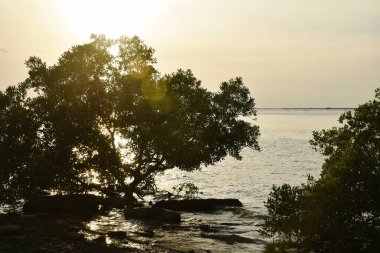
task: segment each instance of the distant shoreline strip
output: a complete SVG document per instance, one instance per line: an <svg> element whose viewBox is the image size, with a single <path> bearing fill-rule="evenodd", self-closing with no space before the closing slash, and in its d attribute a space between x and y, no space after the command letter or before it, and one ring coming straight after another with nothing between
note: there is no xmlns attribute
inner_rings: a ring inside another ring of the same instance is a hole
<svg viewBox="0 0 380 253"><path fill-rule="evenodd" d="M267 108L255 108L258 110L353 110L356 108L352 107L335 107L330 107L312 108L298 108L300 107L292 108L269 108L265 107Z"/></svg>

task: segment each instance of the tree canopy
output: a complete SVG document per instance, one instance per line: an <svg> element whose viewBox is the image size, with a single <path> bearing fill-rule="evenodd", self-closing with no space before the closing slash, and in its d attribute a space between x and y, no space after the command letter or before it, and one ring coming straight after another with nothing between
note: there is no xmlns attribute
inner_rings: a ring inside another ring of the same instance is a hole
<svg viewBox="0 0 380 253"><path fill-rule="evenodd" d="M0 203L14 203L21 199L27 199L33 195L47 192L74 193L96 191L106 194L118 191L130 197L134 194L141 196L155 191L155 175L171 168L192 171L217 162L229 155L239 159L242 148L249 147L258 150L259 128L244 119L256 115L254 99L240 77L221 83L219 92L211 92L202 87L200 82L190 70L179 70L171 74L161 75L155 68L154 50L137 37L121 37L114 41L103 36L93 35L89 43L75 46L63 53L55 65L49 67L39 57L31 57L25 62L29 70L28 78L17 85L8 87L4 92L0 92Z"/></svg>
<svg viewBox="0 0 380 253"><path fill-rule="evenodd" d="M302 252L380 252L380 128L380 88L375 91L375 99L359 106L354 112L348 111L340 116L339 121L344 126L314 132L311 144L318 150L327 157L323 165L321 175L318 180L309 177L308 183L299 186L291 187L290 185L274 186L266 205L269 215L266 219L261 232L277 238L277 243L268 247L268 252L282 252L294 248Z"/></svg>

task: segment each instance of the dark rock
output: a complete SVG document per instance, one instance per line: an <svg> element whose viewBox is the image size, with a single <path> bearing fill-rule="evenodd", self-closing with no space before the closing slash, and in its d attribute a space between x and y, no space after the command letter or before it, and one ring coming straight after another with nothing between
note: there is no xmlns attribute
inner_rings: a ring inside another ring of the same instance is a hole
<svg viewBox="0 0 380 253"><path fill-rule="evenodd" d="M108 231L107 233L107 237L108 236L112 238L121 239L125 239L127 237L127 233L124 231Z"/></svg>
<svg viewBox="0 0 380 253"><path fill-rule="evenodd" d="M127 200L125 198L118 196L112 196L110 197L105 199L103 203L105 208L115 208L124 209L127 204Z"/></svg>
<svg viewBox="0 0 380 253"><path fill-rule="evenodd" d="M199 228L201 231L206 232L219 232L219 230L215 228L208 226L210 225L205 224L204 225L200 225Z"/></svg>
<svg viewBox="0 0 380 253"><path fill-rule="evenodd" d="M248 238L233 234L213 234L201 233L201 236L205 238L208 238L216 240L222 241L228 244L241 243L248 243L261 244L259 243L263 240Z"/></svg>
<svg viewBox="0 0 380 253"><path fill-rule="evenodd" d="M227 226L239 226L243 224L241 223L231 223L225 222L227 223L220 223L220 225Z"/></svg>
<svg viewBox="0 0 380 253"><path fill-rule="evenodd" d="M106 242L106 236L102 235L100 236L99 236L92 240L92 242L101 244L105 244Z"/></svg>
<svg viewBox="0 0 380 253"><path fill-rule="evenodd" d="M16 235L20 234L23 230L23 227L20 225L1 225L0 228L0 235L3 236L9 236Z"/></svg>
<svg viewBox="0 0 380 253"><path fill-rule="evenodd" d="M103 198L94 195L84 194L79 194L77 195L63 195L43 196L35 197L29 200L25 203L23 207L23 211L25 214L36 213L87 213L89 212L94 213L99 211L99 207L103 204Z"/></svg>
<svg viewBox="0 0 380 253"><path fill-rule="evenodd" d="M161 223L180 223L181 219L181 218L180 214L172 211L161 209L163 208L152 207L154 208L146 207L141 207L137 208L129 208L125 209L125 217L127 218L138 219L149 220Z"/></svg>
<svg viewBox="0 0 380 253"><path fill-rule="evenodd" d="M237 199L185 199L183 200L175 200L159 201L153 206L156 207L178 211L200 212L204 211L208 212L209 211L214 211L223 208L227 206L234 206L241 207L242 203Z"/></svg>
<svg viewBox="0 0 380 253"><path fill-rule="evenodd" d="M153 237L154 237L155 234L153 230L151 229L146 229L142 232L137 232L135 233L141 236L146 237L152 238Z"/></svg>

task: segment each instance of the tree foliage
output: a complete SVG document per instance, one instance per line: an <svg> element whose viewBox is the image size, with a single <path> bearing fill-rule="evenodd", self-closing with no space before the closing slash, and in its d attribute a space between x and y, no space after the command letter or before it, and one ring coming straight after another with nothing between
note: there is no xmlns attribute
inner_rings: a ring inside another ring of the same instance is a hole
<svg viewBox="0 0 380 253"><path fill-rule="evenodd" d="M309 178L307 183L300 186L292 187L286 184L278 187L274 186L266 205L270 216L266 218L262 233L278 238L277 245L271 247L284 250L291 248L296 248L302 252L380 252L380 129L380 89L376 89L375 99L359 106L354 112L348 111L340 116L339 121L344 126L314 132L311 144L318 150L327 157L323 165L320 179L316 180Z"/></svg>
<svg viewBox="0 0 380 253"><path fill-rule="evenodd" d="M89 43L75 46L63 53L55 65L49 67L39 57L32 57L25 63L29 69L29 77L23 82L0 93L0 203L14 203L20 199L47 192L74 193L93 191L110 194L114 191L124 192L127 197L155 192L155 175L171 168L192 171L217 162L229 155L239 159L243 147L259 149L257 141L260 129L243 119L256 115L255 104L241 78L235 78L221 84L218 92L213 93L201 87L201 83L190 70L179 70L171 74L161 75L155 68L154 50L146 45L137 37L122 37L116 40L93 35Z"/></svg>

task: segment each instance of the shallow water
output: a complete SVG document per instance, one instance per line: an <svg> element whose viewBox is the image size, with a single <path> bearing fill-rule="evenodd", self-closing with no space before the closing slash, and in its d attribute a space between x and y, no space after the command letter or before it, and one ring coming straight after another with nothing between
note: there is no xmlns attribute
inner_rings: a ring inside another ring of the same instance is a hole
<svg viewBox="0 0 380 253"><path fill-rule="evenodd" d="M101 231L118 230L129 231L132 239L151 245L159 245L165 248L172 248L184 251L206 252L207 249L213 252L261 252L264 246L262 242L271 239L261 237L258 232L259 226L262 222L259 216L266 213L264 202L267 198L272 186L287 183L295 185L305 182L308 174L318 177L324 158L318 153L313 150L309 142L312 137L312 131L330 128L338 125L338 117L345 110L331 109L260 109L255 123L260 126L261 136L259 140L262 151L258 152L250 149L243 149L242 154L243 158L240 162L230 157L217 164L192 173L171 170L157 178L159 188L171 191L172 187L182 182L193 182L204 193L199 197L206 198L237 198L241 200L245 208L258 214L257 218L243 218L231 211L221 211L213 214L195 213L182 213L183 222L178 226L170 226L156 227L136 221L125 221L121 212L114 211L108 216L95 220L88 224L89 228ZM257 243L247 244L229 244L219 241L201 237L200 224L207 224L218 228L222 234L234 234L253 239L258 239ZM154 238L145 238L133 233L147 228L152 229L155 233Z"/></svg>

